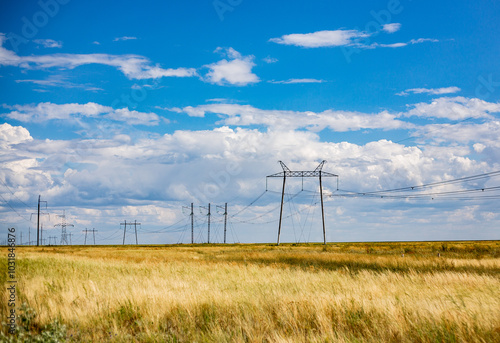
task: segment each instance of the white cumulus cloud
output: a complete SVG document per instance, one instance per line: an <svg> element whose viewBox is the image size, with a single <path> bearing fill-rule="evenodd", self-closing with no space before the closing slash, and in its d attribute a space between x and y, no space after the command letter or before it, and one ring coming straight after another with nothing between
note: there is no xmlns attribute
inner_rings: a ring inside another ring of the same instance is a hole
<svg viewBox="0 0 500 343"><path fill-rule="evenodd" d="M406 116L412 116L434 118L444 118L452 120L461 120L469 118L491 118L491 113L500 113L500 103L491 103L476 98L454 97L444 97L436 99L429 103L419 103L409 106L412 108L403 115Z"/></svg>
<svg viewBox="0 0 500 343"><path fill-rule="evenodd" d="M284 35L278 38L271 38L269 41L279 44L287 45L291 45L308 48L345 46L354 43L354 40L358 38L363 38L369 36L369 34L354 30L324 30L311 33L299 34L292 34Z"/></svg>
<svg viewBox="0 0 500 343"><path fill-rule="evenodd" d="M401 24L399 23L390 23L388 24L384 24L382 28L382 30L386 32L387 33L393 33L399 31L401 27Z"/></svg>
<svg viewBox="0 0 500 343"><path fill-rule="evenodd" d="M0 124L0 146L4 146L33 140L28 130L21 126L13 126L7 123L3 123L5 124Z"/></svg>
<svg viewBox="0 0 500 343"><path fill-rule="evenodd" d="M113 39L113 41L122 41L133 40L137 40L137 37L129 36L124 36L122 37L118 37Z"/></svg>
<svg viewBox="0 0 500 343"><path fill-rule="evenodd" d="M34 105L18 105L10 106L4 105L5 108L12 110L4 115L8 118L23 122L32 122L39 123L54 120L61 120L74 122L81 118L95 118L100 117L116 121L125 122L131 125L157 125L160 121L159 116L153 113L144 113L136 111L131 111L126 108L116 109L91 102L84 104L73 103L67 104L57 104L47 102Z"/></svg>
<svg viewBox="0 0 500 343"><path fill-rule="evenodd" d="M254 56L243 56L238 52L232 48L225 49L217 48L216 52L224 51L228 58L206 66L210 71L205 75L204 80L207 82L220 85L227 85L244 86L250 84L259 82L260 80L257 75L252 72L252 68L255 66L254 60Z"/></svg>
<svg viewBox="0 0 500 343"><path fill-rule="evenodd" d="M35 38L34 43L41 45L46 48L62 48L62 43L61 41L57 41L50 39L36 39Z"/></svg>
<svg viewBox="0 0 500 343"><path fill-rule="evenodd" d="M326 82L326 81L318 79L306 78L296 78L292 79L277 81L274 80L268 81L269 83L280 84L288 84L307 83L322 83Z"/></svg>
<svg viewBox="0 0 500 343"><path fill-rule="evenodd" d="M430 94L435 95L448 94L460 92L461 90L460 88L455 86L450 86L452 87L432 88L416 88L408 89L399 93L395 95L404 96L410 94L410 93L415 94Z"/></svg>
<svg viewBox="0 0 500 343"><path fill-rule="evenodd" d="M263 110L249 105L227 104L208 104L194 107L189 106L182 108L174 108L170 110L181 113L183 112L190 116L197 117L202 117L209 113L217 114L222 117L221 124L227 125L238 126L263 125L274 130L291 130L304 128L313 132L320 131L326 128L337 132L356 131L362 129L389 129L408 128L412 125L397 119L397 115L386 112L371 114L356 112L327 110L322 112L307 112L276 110Z"/></svg>
<svg viewBox="0 0 500 343"><path fill-rule="evenodd" d="M165 69L157 65L153 65L149 59L143 56L137 55L86 54L70 54L64 53L44 55L19 56L15 53L3 47L6 38L4 34L0 34L0 66L16 66L25 69L47 69L51 68L68 69L73 69L82 65L95 64L100 64L114 67L121 71L124 75L130 79L152 79L164 77L191 77L196 75L196 69L192 68L171 68Z"/></svg>

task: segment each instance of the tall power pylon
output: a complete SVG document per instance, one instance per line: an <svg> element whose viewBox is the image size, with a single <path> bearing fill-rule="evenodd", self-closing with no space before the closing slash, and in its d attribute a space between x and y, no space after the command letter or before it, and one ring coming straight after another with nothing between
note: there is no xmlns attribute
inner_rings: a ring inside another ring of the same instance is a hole
<svg viewBox="0 0 500 343"><path fill-rule="evenodd" d="M72 224L68 224L66 223L66 219L65 210L63 210L63 214L58 216L61 218L61 223L59 224L54 225L54 227L56 227L60 226L62 230L61 232L61 236L60 243L62 245L66 244L66 245L70 244L68 242L68 236L66 228L69 227L74 227L74 225Z"/></svg>
<svg viewBox="0 0 500 343"><path fill-rule="evenodd" d="M326 234L325 221L323 199L322 177L337 177L337 189L338 187L338 175L322 171L323 166L326 162L324 159L316 168L314 171L291 171L281 160L279 162L283 170L283 172L278 173L266 176L266 180L270 177L282 177L283 181L280 212L277 245L281 244L280 243L280 238L282 221L283 207L285 191L286 178L289 177L319 177L319 183L321 202L322 221L323 227L323 233L324 243L326 246Z"/></svg>

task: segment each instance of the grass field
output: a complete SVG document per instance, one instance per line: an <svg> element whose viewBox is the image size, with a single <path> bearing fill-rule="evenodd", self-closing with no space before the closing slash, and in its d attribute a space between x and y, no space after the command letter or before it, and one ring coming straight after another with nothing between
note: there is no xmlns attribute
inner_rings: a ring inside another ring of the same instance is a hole
<svg viewBox="0 0 500 343"><path fill-rule="evenodd" d="M474 242L358 243L280 245L233 245L127 246L17 247L18 308L25 302L24 309L18 309L18 334L9 338L12 342L22 341L119 342L500 342L500 241ZM7 311L6 266L7 248L1 248L1 318L5 321ZM4 326L4 338L9 337Z"/></svg>

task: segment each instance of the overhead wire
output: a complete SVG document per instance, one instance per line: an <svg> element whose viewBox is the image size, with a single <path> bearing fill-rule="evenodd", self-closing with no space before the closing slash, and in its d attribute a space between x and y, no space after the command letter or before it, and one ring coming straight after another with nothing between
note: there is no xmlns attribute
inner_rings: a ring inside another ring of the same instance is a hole
<svg viewBox="0 0 500 343"><path fill-rule="evenodd" d="M493 187L485 187L472 189L449 191L427 193L407 194L393 195L389 194L389 195L384 192L379 192L375 193L369 192L356 192L341 190L348 193L346 194L334 194L328 196L330 197L363 197L376 198L399 199L418 199L423 198L436 197L440 196L444 199L454 199L448 195L451 195L473 193L480 193L489 192L497 190L500 190L500 186ZM500 194L498 195L467 197L477 199L481 198L496 197L500 196Z"/></svg>
<svg viewBox="0 0 500 343"><path fill-rule="evenodd" d="M103 241L107 240L114 239L116 235L122 232L122 230L120 229L115 230L110 236L109 236L105 238L100 238L100 240L105 240Z"/></svg>
<svg viewBox="0 0 500 343"><path fill-rule="evenodd" d="M301 236L299 238L299 243L305 230L305 228L310 216L314 215L314 214L316 207L315 205L313 206L316 196L315 195L312 197L311 204L307 213L306 217L304 221L303 227L301 232ZM310 240L310 236L312 229L312 220L311 222L308 238L307 237L307 242L311 241ZM311 208L312 207L313 212L311 215Z"/></svg>
<svg viewBox="0 0 500 343"><path fill-rule="evenodd" d="M244 220L235 220L240 223L245 223L254 224L250 222L260 218L261 218L278 209L282 205L278 205L278 206L272 209L261 214L256 217L250 219ZM299 195L302 191L302 190L288 197L285 203L289 201ZM277 221L275 220L274 220L270 222ZM260 223L254 223L257 224L262 224Z"/></svg>
<svg viewBox="0 0 500 343"><path fill-rule="evenodd" d="M421 192L427 189L444 186L470 182L486 179L490 179L497 176L500 176L500 170L491 172L464 177L425 184L383 190L363 192L361 191L354 191L339 189L340 193L326 195L329 197L370 197L394 199L414 199L439 197L445 199L477 200L478 199L496 198L500 195L475 196L467 197L453 197L449 195L491 192L500 190L500 186L482 187L478 187L470 189L466 189L426 192ZM392 195L395 193L401 193L397 195Z"/></svg>
<svg viewBox="0 0 500 343"><path fill-rule="evenodd" d="M390 192L405 191L431 187L446 185L450 184L461 183L469 181L473 181L486 178L489 178L500 175L500 171L496 171L492 172L475 175L450 180L446 180L442 181L419 185L404 187L385 190L374 191L364 192L358 192L356 193L369 194L386 193Z"/></svg>
<svg viewBox="0 0 500 343"><path fill-rule="evenodd" d="M11 205L10 205L9 201L7 201L1 194L0 197L1 198L5 201L6 205L10 208L20 217L26 221L31 223L31 220L29 220L23 216Z"/></svg>
<svg viewBox="0 0 500 343"><path fill-rule="evenodd" d="M290 216L295 241L297 244L297 238L295 230L294 215ZM294 211L292 209L292 203L293 205L292 198L291 200L289 196L288 199L287 204L290 210L290 213L294 214ZM302 193L302 190L301 191Z"/></svg>
<svg viewBox="0 0 500 343"><path fill-rule="evenodd" d="M1 179L0 180L0 181L9 191L12 195L18 199L20 203L21 203L27 207L29 208L33 208L35 206L31 206L27 204L16 195L5 182Z"/></svg>
<svg viewBox="0 0 500 343"><path fill-rule="evenodd" d="M262 193L248 205L244 207L244 208L229 217L234 217L242 212L246 210L256 202L265 194L266 194L267 190L266 190Z"/></svg>

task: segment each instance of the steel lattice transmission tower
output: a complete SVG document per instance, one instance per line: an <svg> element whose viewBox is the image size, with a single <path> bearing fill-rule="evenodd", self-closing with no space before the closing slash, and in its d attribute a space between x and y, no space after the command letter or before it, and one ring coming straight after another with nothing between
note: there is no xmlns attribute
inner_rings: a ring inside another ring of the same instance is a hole
<svg viewBox="0 0 500 343"><path fill-rule="evenodd" d="M283 178L282 194L281 201L280 217L279 222L278 235L277 244L280 245L280 239L282 219L285 190L286 178L289 177L318 177L320 190L321 204L322 219L323 229L324 243L326 246L326 233L325 224L324 209L323 196L322 181L322 177L337 177L337 189L338 187L338 175L322 171L323 167L327 160L323 160L316 168L314 171L292 171L281 161L279 161L283 170L283 172L278 173L266 176L266 180L270 177L274 178L277 177Z"/></svg>
<svg viewBox="0 0 500 343"><path fill-rule="evenodd" d="M66 228L69 227L74 227L74 225L72 224L68 224L66 223L66 219L65 210L63 210L63 214L58 216L61 218L61 223L59 224L54 225L54 227L56 227L60 226L62 230L61 233L60 244L63 245L65 244L68 245L68 236Z"/></svg>

